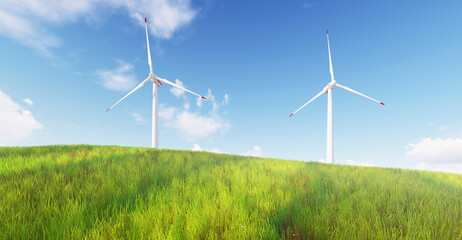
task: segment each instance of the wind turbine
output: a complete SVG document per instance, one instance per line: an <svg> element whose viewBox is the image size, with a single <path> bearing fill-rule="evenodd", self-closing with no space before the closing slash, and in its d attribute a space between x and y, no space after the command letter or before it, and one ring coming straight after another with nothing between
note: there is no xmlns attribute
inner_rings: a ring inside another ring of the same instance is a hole
<svg viewBox="0 0 462 240"><path fill-rule="evenodd" d="M385 105L384 103L376 100L363 94L356 91L348 87L338 84L335 79L334 76L331 57L330 47L328 34L328 30L326 30L328 47L329 57L330 70L331 80L323 89L323 90L310 100L290 115L289 117L293 116L296 113L324 93L328 94L327 120L327 155L326 157L327 163L334 163L333 142L333 122L332 101L332 92L334 87L338 87L356 94L381 104L381 105Z"/></svg>
<svg viewBox="0 0 462 240"><path fill-rule="evenodd" d="M150 67L150 72L148 77L131 91L108 109L107 108L106 112L110 110L127 97L139 89L148 82L151 81L153 84L153 95L152 126L152 148L159 148L158 131L158 97L157 88L162 86L162 82L185 91L202 98L202 99L206 99L206 98L180 86L169 81L161 78L153 74L153 69L151 59L150 49L149 42L147 25L147 21L145 17L146 39L147 43L148 59L148 63Z"/></svg>

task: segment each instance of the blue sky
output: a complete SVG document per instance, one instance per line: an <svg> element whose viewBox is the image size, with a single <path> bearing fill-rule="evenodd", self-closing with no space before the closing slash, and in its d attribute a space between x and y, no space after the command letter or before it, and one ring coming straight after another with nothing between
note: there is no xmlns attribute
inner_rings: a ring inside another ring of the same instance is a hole
<svg viewBox="0 0 462 240"><path fill-rule="evenodd" d="M117 0L49 1L7 1L0 4L0 145L94 144L150 147L151 143L151 106L152 85L146 85L109 112L104 111L143 80L149 72L143 18L148 17L154 71L158 76L174 81L179 80L186 88L209 97L199 106L195 96L175 91L165 85L159 89L160 119L160 148L190 149L308 161L323 161L325 157L327 96L323 95L291 118L290 114L319 92L330 80L325 29L329 29L335 78L341 84L384 102L385 107L338 88L333 91L335 163L445 171L462 173L462 109L460 72L462 47L460 43L462 21L460 1L354 1L189 1L133 1L126 3Z"/></svg>

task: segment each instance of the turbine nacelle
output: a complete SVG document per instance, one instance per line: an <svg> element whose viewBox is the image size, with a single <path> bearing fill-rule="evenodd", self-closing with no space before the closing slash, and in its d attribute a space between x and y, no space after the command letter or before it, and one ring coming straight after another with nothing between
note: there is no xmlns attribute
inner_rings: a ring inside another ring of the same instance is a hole
<svg viewBox="0 0 462 240"><path fill-rule="evenodd" d="M155 74L151 73L150 73L148 78L149 78L152 83L156 85L158 86L156 87L161 87L162 85L161 81L159 79Z"/></svg>
<svg viewBox="0 0 462 240"><path fill-rule="evenodd" d="M322 89L326 91L335 87L336 85L336 81L335 80L333 81L328 83L328 84Z"/></svg>

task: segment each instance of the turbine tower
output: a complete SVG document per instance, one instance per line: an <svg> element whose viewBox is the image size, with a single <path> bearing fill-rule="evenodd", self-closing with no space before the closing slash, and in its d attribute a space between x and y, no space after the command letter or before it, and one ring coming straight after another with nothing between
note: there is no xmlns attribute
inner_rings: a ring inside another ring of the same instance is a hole
<svg viewBox="0 0 462 240"><path fill-rule="evenodd" d="M323 89L323 90L310 100L290 115L289 117L293 116L296 113L317 98L324 93L328 94L327 118L327 138L326 157L327 163L334 163L333 140L333 121L332 98L332 92L334 87L338 87L356 94L381 104L381 105L385 105L384 103L376 100L354 90L348 87L338 84L335 79L332 64L329 39L328 34L328 30L326 30L329 57L329 61L331 80Z"/></svg>
<svg viewBox="0 0 462 240"><path fill-rule="evenodd" d="M165 83L202 98L202 99L206 99L206 98L180 86L169 81L161 78L153 74L153 70L150 51L148 32L147 25L147 21L145 17L146 39L147 43L148 59L148 63L150 67L150 72L148 77L131 91L108 109L107 108L106 112L115 107L119 103L131 94L141 88L146 83L150 81L153 83L153 88L152 123L152 148L159 148L158 131L158 93L157 88L162 86L162 83Z"/></svg>

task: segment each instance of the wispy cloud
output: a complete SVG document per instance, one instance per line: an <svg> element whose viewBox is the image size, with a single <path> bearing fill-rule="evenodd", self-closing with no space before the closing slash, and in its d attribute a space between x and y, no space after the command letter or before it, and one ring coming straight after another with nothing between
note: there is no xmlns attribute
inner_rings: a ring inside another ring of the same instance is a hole
<svg viewBox="0 0 462 240"><path fill-rule="evenodd" d="M328 163L327 160L326 160L323 158L320 159L316 162L327 163Z"/></svg>
<svg viewBox="0 0 462 240"><path fill-rule="evenodd" d="M14 14L10 12L6 9L0 8L0 34L7 37L18 41L23 45L34 48L35 49L44 55L50 55L49 48L56 47L60 45L61 41L54 35L50 33L31 19L24 18L20 16Z"/></svg>
<svg viewBox="0 0 462 240"><path fill-rule="evenodd" d="M245 154L242 154L246 156L251 156L260 157L262 153L262 151L261 147L260 147L256 145L256 146L253 147L252 150L247 151Z"/></svg>
<svg viewBox="0 0 462 240"><path fill-rule="evenodd" d="M303 2L302 4L302 8L310 8L314 6L315 4L316 6L316 2L314 3L307 2Z"/></svg>
<svg viewBox="0 0 462 240"><path fill-rule="evenodd" d="M212 109L211 112L214 113L218 112L219 109L224 106L228 105L230 101L230 98L228 94L225 94L222 101L218 101L214 95L212 94L212 90L208 88L208 92L206 96L206 102L211 104L212 105ZM198 107L202 107L202 104L204 100L201 98L197 98L196 103L196 104Z"/></svg>
<svg viewBox="0 0 462 240"><path fill-rule="evenodd" d="M434 139L430 138L424 138L417 143L410 143L406 146L407 151L405 155L406 158L417 163L417 168L427 170L451 172L462 173L462 138L449 138L445 139L437 138Z"/></svg>
<svg viewBox="0 0 462 240"><path fill-rule="evenodd" d="M112 11L107 11L108 8L117 9L126 9L130 17L137 20L140 26L144 28L144 17L149 18L149 23L150 33L154 36L160 39L170 39L177 30L189 24L197 15L197 10L193 9L191 5L191 0L133 0L129 1L113 0L62 0L58 1L40 0L2 0L0 3L0 35L19 41L23 45L31 47L47 55L49 54L49 49L60 46L61 42L60 38L52 33L52 29L70 22L76 22L83 19L88 22L95 21L96 17Z"/></svg>
<svg viewBox="0 0 462 240"><path fill-rule="evenodd" d="M462 162L462 138L450 138L444 139L438 138L434 139L430 138L424 138L417 143L409 143L407 147L407 151L405 156L409 159L415 161L419 161L431 163L438 163L443 162L447 163Z"/></svg>
<svg viewBox="0 0 462 240"><path fill-rule="evenodd" d="M181 89L174 87L173 86L170 90L171 93L178 98L180 97L184 97L185 91ZM181 87L185 88L184 84L183 83L183 82L178 79L176 79L175 81L175 85L176 84Z"/></svg>
<svg viewBox="0 0 462 240"><path fill-rule="evenodd" d="M195 151L203 151L201 147L197 144L194 144L192 149L190 150Z"/></svg>
<svg viewBox="0 0 462 240"><path fill-rule="evenodd" d="M26 99L23 99L23 102L27 104L29 107L33 105L34 104L33 101L28 98L24 98Z"/></svg>
<svg viewBox="0 0 462 240"><path fill-rule="evenodd" d="M106 88L112 90L120 91L124 91L131 90L136 84L136 76L133 72L133 65L126 63L122 61L117 60L119 66L114 69L108 70L99 70L95 73L100 77L102 81L102 85Z"/></svg>
<svg viewBox="0 0 462 240"><path fill-rule="evenodd" d="M223 102L218 102L209 88L209 92L207 96L207 104L211 104L212 108L208 114L201 114L198 112L194 112L190 110L190 105L185 97L185 103L182 108L169 107L165 105L160 105L159 112L159 117L165 121L165 126L174 129L180 137L188 141L195 141L215 136L218 134L226 133L231 127L231 121L224 118L220 113L219 108L224 105ZM225 101L229 102L229 98ZM172 94L176 95L173 91Z"/></svg>
<svg viewBox="0 0 462 240"><path fill-rule="evenodd" d="M158 116L163 119L167 121L168 121L172 120L177 110L176 108L172 107L167 107L166 105L162 104L161 103L159 108L158 115Z"/></svg>
<svg viewBox="0 0 462 240"><path fill-rule="evenodd" d="M190 150L195 151L203 151L217 153L223 153L216 148L213 148L209 150L202 149L198 144L194 144L192 149Z"/></svg>
<svg viewBox="0 0 462 240"><path fill-rule="evenodd" d="M194 141L204 139L211 136L215 135L220 132L224 133L230 129L231 125L229 121L221 119L220 117L215 116L202 116L197 113L191 112L185 109L186 110L178 111L176 108L172 116L172 120L166 122L166 126L167 126L176 130L179 136L189 141ZM167 116L171 113L165 113L163 109L161 109L162 114L159 114L159 116Z"/></svg>
<svg viewBox="0 0 462 240"><path fill-rule="evenodd" d="M131 113L131 115L133 118L135 122L135 124L142 125L142 124L146 124L148 121L148 120L144 118L141 114L137 113Z"/></svg>
<svg viewBox="0 0 462 240"><path fill-rule="evenodd" d="M163 39L170 39L175 31L180 28L189 24L197 15L197 11L191 7L190 0L153 0L149 1L143 0L136 0L132 1L123 1L128 9L131 17L139 20L140 25L144 27L144 17L147 16L150 21L149 28L153 35Z"/></svg>
<svg viewBox="0 0 462 240"><path fill-rule="evenodd" d="M27 138L31 136L35 130L40 130L44 127L35 119L30 111L23 108L15 102L7 95L0 90L0 145L14 145Z"/></svg>

